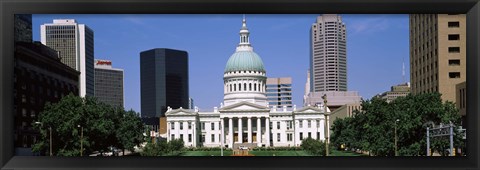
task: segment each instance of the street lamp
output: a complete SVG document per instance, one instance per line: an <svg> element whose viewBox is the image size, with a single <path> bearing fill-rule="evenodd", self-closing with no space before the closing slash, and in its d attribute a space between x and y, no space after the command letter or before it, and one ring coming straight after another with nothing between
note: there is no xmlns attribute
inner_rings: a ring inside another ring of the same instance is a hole
<svg viewBox="0 0 480 170"><path fill-rule="evenodd" d="M49 148L50 156L53 156L52 149L52 130L50 125L49 127L49 139L50 137L49 144ZM43 125L43 123L41 122L35 122L35 124L38 124Z"/></svg>
<svg viewBox="0 0 480 170"><path fill-rule="evenodd" d="M395 133L394 131L395 135L395 156L398 156L397 143L398 140L397 137L398 139L397 134L397 122L401 121L398 119L396 119L395 124Z"/></svg>
<svg viewBox="0 0 480 170"><path fill-rule="evenodd" d="M329 156L329 152L328 139L328 131L329 133L328 125L328 121L327 104L327 96L325 93L322 97L324 104L324 110L325 120L324 127L325 131L324 129L325 137L325 146L326 154L324 155Z"/></svg>
<svg viewBox="0 0 480 170"><path fill-rule="evenodd" d="M80 128L81 128L81 136L80 141L81 143L80 156L83 156L83 126L79 125L76 126Z"/></svg>

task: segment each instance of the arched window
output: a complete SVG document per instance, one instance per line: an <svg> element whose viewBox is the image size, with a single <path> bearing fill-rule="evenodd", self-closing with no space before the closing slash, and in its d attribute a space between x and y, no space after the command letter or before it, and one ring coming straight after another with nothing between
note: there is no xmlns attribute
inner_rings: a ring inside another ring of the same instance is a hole
<svg viewBox="0 0 480 170"><path fill-rule="evenodd" d="M249 87L249 91L252 91L252 84L250 82Z"/></svg>
<svg viewBox="0 0 480 170"><path fill-rule="evenodd" d="M254 91L257 91L257 85L258 84L254 83Z"/></svg>
<svg viewBox="0 0 480 170"><path fill-rule="evenodd" d="M237 91L241 91L241 83L239 83L239 90Z"/></svg>
<svg viewBox="0 0 480 170"><path fill-rule="evenodd" d="M230 83L229 87L230 85L230 93L232 90L232 85Z"/></svg>
<svg viewBox="0 0 480 170"><path fill-rule="evenodd" d="M258 91L261 91L260 86L260 84L258 84Z"/></svg>
<svg viewBox="0 0 480 170"><path fill-rule="evenodd" d="M234 84L234 91L236 91L236 84Z"/></svg>
<svg viewBox="0 0 480 170"><path fill-rule="evenodd" d="M247 86L245 82L244 85L244 91L247 91Z"/></svg>

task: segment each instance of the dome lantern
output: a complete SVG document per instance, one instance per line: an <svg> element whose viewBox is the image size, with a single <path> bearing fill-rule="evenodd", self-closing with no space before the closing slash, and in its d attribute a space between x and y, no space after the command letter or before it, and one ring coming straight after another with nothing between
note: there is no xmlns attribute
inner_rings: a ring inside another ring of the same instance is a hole
<svg viewBox="0 0 480 170"><path fill-rule="evenodd" d="M237 71L256 71L265 73L265 68L264 70L263 62L258 54L255 53L249 41L249 31L246 25L246 22L245 15L242 21L242 26L240 30L240 42L236 49L235 53L231 55L231 56L227 62L226 68L225 69L225 73Z"/></svg>

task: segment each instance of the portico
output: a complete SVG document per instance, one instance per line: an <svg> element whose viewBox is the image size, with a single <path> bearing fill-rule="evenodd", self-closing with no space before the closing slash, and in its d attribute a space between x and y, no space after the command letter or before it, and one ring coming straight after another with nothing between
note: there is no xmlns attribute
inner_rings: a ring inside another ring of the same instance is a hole
<svg viewBox="0 0 480 170"><path fill-rule="evenodd" d="M269 140L269 136L270 132L268 126L269 128L269 109L266 107L247 102L241 102L236 104L224 107L219 110L220 114L220 118L223 123L224 127L225 141L225 145L231 148L238 145L245 145L261 147L262 146L270 146Z"/></svg>

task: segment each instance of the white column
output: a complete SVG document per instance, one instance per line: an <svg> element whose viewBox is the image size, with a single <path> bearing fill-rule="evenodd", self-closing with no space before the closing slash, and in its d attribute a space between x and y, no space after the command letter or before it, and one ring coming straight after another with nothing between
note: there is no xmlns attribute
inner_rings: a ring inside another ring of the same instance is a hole
<svg viewBox="0 0 480 170"><path fill-rule="evenodd" d="M248 143L252 143L252 130L251 123L252 125L251 118L252 117L248 117L247 125L248 127L247 126L248 130L248 134L247 132L248 138Z"/></svg>
<svg viewBox="0 0 480 170"><path fill-rule="evenodd" d="M229 141L230 139L229 143L229 147L232 148L233 148L234 139L233 138L233 122L232 118L229 118Z"/></svg>
<svg viewBox="0 0 480 170"><path fill-rule="evenodd" d="M198 146L196 144L196 126L195 122L191 122L192 126L192 139L193 147L194 147Z"/></svg>
<svg viewBox="0 0 480 170"><path fill-rule="evenodd" d="M170 141L171 139L171 134L170 136L171 131L170 133L171 126L171 123L169 122L167 122L167 141Z"/></svg>
<svg viewBox="0 0 480 170"><path fill-rule="evenodd" d="M225 121L224 123L224 118L221 118L221 122L220 127L221 132L220 135L221 135L220 140L220 146L223 147L224 147L225 138L224 135L224 125Z"/></svg>
<svg viewBox="0 0 480 170"><path fill-rule="evenodd" d="M257 117L257 129L256 138L257 146L260 147L261 145L262 138L261 127L261 117Z"/></svg>
<svg viewBox="0 0 480 170"><path fill-rule="evenodd" d="M265 133L266 139L265 143L268 148L270 145L270 130L269 125L270 121L269 123L269 119L267 116L265 120L266 128Z"/></svg>
<svg viewBox="0 0 480 170"><path fill-rule="evenodd" d="M243 135L242 128L242 117L239 117L238 120L238 143L242 143L243 142L243 138L242 133Z"/></svg>

